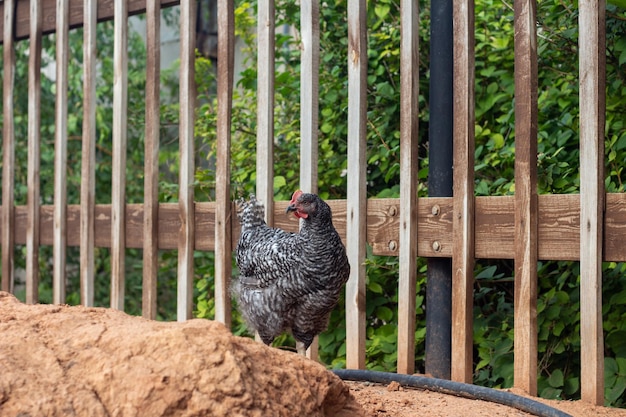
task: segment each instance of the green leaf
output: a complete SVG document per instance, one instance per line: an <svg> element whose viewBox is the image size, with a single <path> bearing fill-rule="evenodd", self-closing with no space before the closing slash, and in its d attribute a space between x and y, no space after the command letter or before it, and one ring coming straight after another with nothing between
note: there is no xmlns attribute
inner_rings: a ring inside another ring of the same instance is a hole
<svg viewBox="0 0 626 417"><path fill-rule="evenodd" d="M605 357L604 360L605 376L617 375L619 369L617 363L615 359L610 357Z"/></svg>
<svg viewBox="0 0 626 417"><path fill-rule="evenodd" d="M321 127L320 129L323 133L327 134L331 132L333 128L332 124L328 122L324 122Z"/></svg>
<svg viewBox="0 0 626 417"><path fill-rule="evenodd" d="M611 349L617 355L626 355L626 330L615 330L608 334L605 341L607 348ZM608 360L613 358L607 358Z"/></svg>
<svg viewBox="0 0 626 417"><path fill-rule="evenodd" d="M367 286L367 287L370 291L374 293L381 294L383 293L383 288L379 283L370 281Z"/></svg>
<svg viewBox="0 0 626 417"><path fill-rule="evenodd" d="M559 321L557 322L555 322L554 325L552 333L556 336L560 336L565 327L565 325L563 322Z"/></svg>
<svg viewBox="0 0 626 417"><path fill-rule="evenodd" d="M618 151L623 149L626 148L626 134L622 134L618 141L617 142L615 147Z"/></svg>
<svg viewBox="0 0 626 417"><path fill-rule="evenodd" d="M199 281L198 279L196 286L199 291L201 291L208 287L209 281L206 279L200 279Z"/></svg>
<svg viewBox="0 0 626 417"><path fill-rule="evenodd" d="M624 8L626 9L626 0L607 0L607 3L612 4L619 7ZM621 62L620 63L621 65Z"/></svg>
<svg viewBox="0 0 626 417"><path fill-rule="evenodd" d="M500 149L503 147L505 142L504 139L503 135L498 133L496 133L492 136L491 140L493 141L495 150L496 149Z"/></svg>
<svg viewBox="0 0 626 417"><path fill-rule="evenodd" d="M605 400L610 404L611 404L618 400L626 390L626 378L618 378L613 386L605 390Z"/></svg>
<svg viewBox="0 0 626 417"><path fill-rule="evenodd" d="M623 290L618 293L611 296L610 301L610 305L614 306L626 304L626 290Z"/></svg>
<svg viewBox="0 0 626 417"><path fill-rule="evenodd" d="M620 375L621 376L626 377L626 358L624 357L617 357L616 360L618 367L618 371Z"/></svg>
<svg viewBox="0 0 626 417"><path fill-rule="evenodd" d="M319 335L319 342L321 346L326 346L333 342L335 338L334 339L334 334L331 332L324 332Z"/></svg>
<svg viewBox="0 0 626 417"><path fill-rule="evenodd" d="M552 399L556 399L560 398L562 390L561 389L557 389L549 386L550 387L547 387L541 391L540 396L542 398Z"/></svg>
<svg viewBox="0 0 626 417"><path fill-rule="evenodd" d="M387 4L380 4L380 3L375 6L375 13L378 18L383 19L387 16L390 10L390 6Z"/></svg>
<svg viewBox="0 0 626 417"><path fill-rule="evenodd" d="M382 306L376 309L376 317L385 322L388 322L392 320L393 316L393 311L389 308L385 306Z"/></svg>
<svg viewBox="0 0 626 417"><path fill-rule="evenodd" d="M497 271L497 267L498 266L494 265L486 268L476 275L475 279L489 279L493 278L496 271Z"/></svg>
<svg viewBox="0 0 626 417"><path fill-rule="evenodd" d="M564 377L563 372L559 369L555 369L549 377L548 380L549 385L554 388L559 388L563 387L564 383Z"/></svg>
<svg viewBox="0 0 626 417"><path fill-rule="evenodd" d="M567 378L565 381L564 388L564 392L568 395L572 395L576 393L580 388L580 381L578 377L570 377L572 378Z"/></svg>
<svg viewBox="0 0 626 417"><path fill-rule="evenodd" d="M275 176L274 179L273 185L275 190L285 186L287 184L286 180L284 176Z"/></svg>

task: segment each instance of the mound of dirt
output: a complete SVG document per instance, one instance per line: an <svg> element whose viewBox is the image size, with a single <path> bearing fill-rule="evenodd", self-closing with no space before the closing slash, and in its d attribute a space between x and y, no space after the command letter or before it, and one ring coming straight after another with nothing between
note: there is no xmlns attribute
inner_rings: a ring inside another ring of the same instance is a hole
<svg viewBox="0 0 626 417"><path fill-rule="evenodd" d="M270 348L246 338L235 337L221 324L206 320L193 320L183 323L165 323L146 320L109 309L45 305L24 305L8 293L0 293L0 415L97 416L363 416L363 412L344 383L321 365L292 353Z"/></svg>

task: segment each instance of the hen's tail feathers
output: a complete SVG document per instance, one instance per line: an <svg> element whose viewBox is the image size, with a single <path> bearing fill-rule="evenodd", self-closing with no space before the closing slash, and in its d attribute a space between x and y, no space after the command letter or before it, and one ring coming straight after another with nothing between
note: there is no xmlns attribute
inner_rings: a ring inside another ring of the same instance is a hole
<svg viewBox="0 0 626 417"><path fill-rule="evenodd" d="M238 202L238 208L237 215L241 225L242 229L244 228L260 226L266 224L264 219L265 211L263 204L257 200L254 194L251 194L248 202L241 199Z"/></svg>

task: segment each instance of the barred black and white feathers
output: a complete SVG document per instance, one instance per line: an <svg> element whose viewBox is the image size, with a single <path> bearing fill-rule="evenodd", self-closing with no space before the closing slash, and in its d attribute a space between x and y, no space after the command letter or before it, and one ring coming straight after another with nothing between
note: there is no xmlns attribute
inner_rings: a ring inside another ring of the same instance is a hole
<svg viewBox="0 0 626 417"><path fill-rule="evenodd" d="M287 210L303 220L299 234L268 227L264 219L264 207L252 194L247 202L240 202L238 214L241 225L241 232L236 251L236 259L239 271L239 278L233 282L233 290L239 309L251 330L257 331L264 343L269 345L278 335L289 329L298 343L298 351L303 354L312 342L315 336L327 328L330 313L337 303L343 286L349 277L350 269L344 246L332 223L331 208L317 195L296 191Z"/></svg>

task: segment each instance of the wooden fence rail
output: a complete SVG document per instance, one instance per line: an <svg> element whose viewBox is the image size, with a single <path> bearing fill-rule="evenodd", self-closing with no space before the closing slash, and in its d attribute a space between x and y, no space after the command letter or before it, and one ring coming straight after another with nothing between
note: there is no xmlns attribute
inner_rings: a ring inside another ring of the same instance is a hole
<svg viewBox="0 0 626 417"><path fill-rule="evenodd" d="M215 293L216 319L230 325L230 297L227 289L231 274L232 249L238 236L238 223L231 220L235 209L230 199L230 137L234 68L234 13L232 0L219 0L218 99L216 203L194 202L194 89L195 1L95 0L5 0L0 6L3 25L0 36L3 47L3 123L2 200L0 230L2 253L2 291L14 291L13 247L26 244L26 301L38 302L38 246L54 246L54 303L65 303L65 254L67 246L80 246L81 303L94 304L94 247L111 247L111 308L124 309L124 249L143 248L143 316L156 318L157 252L162 249L178 249L177 318L186 321L193 311L193 250L215 251ZM414 372L416 257L450 257L453 264L452 379L468 382L472 380L472 313L475 258L515 260L515 386L535 395L537 388L537 260L581 260L581 382L583 399L600 405L604 400L601 280L601 261L626 261L626 194L606 194L603 187L604 101L604 1L580 0L580 127L581 195L537 195L537 60L536 1L514 0L515 48L516 191L514 196L474 198L474 0L454 1L454 197L417 198L418 166L418 1L401 0L401 170L399 199L367 199L366 172L367 63L366 0L348 0L348 48L346 52L348 96L348 187L346 200L330 201L338 230L346 243L352 270L346 291L347 343L347 368L365 368L365 256L368 243L376 254L400 256L399 287L398 372ZM160 9L180 4L180 163L178 204L158 202ZM274 85L274 0L258 0L257 196L266 204L268 224L297 231L298 223L281 215L287 202L273 201ZM144 204L127 204L125 195L128 15L146 13L147 37ZM115 23L112 205L95 205L96 24L111 18ZM301 188L316 192L317 164L319 33L319 3L301 2L302 65L301 71ZM68 29L84 26L84 71L81 205L66 204ZM39 193L41 56L41 35L56 32L55 205L41 205ZM15 133L13 104L15 67L14 43L29 38L28 190L26 206L15 206Z"/></svg>

